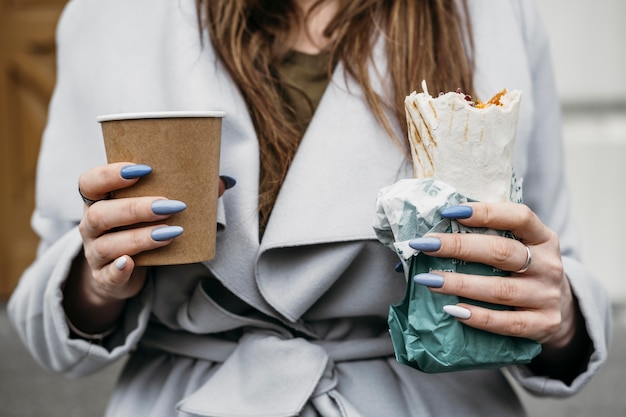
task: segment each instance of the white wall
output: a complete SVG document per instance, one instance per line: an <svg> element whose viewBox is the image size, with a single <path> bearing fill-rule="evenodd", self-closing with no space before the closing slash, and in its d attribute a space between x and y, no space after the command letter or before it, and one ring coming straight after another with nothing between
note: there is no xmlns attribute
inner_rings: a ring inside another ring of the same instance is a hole
<svg viewBox="0 0 626 417"><path fill-rule="evenodd" d="M605 285L614 302L626 303L626 26L623 22L626 17L626 0L600 0L581 2L562 0L536 0L551 40L557 84L564 108L564 123L563 128L566 151L567 173L573 195L572 210L578 222L583 252L583 259Z"/></svg>
<svg viewBox="0 0 626 417"><path fill-rule="evenodd" d="M551 40L557 83L562 98L566 101L579 101L626 100L626 23L626 0L616 0L573 1L568 0L534 0L542 16Z"/></svg>

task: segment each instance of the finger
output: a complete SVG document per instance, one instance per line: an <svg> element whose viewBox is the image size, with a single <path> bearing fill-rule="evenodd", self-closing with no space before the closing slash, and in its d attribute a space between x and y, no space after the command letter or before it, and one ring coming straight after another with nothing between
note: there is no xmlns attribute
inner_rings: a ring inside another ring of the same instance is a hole
<svg viewBox="0 0 626 417"><path fill-rule="evenodd" d="M186 209L186 204L182 201L166 199L162 197L138 197L134 198L125 198L102 201L97 205L90 207L84 215L80 225L81 234L85 238L95 238L110 230L121 227L140 223L160 221L167 218L173 214L178 213Z"/></svg>
<svg viewBox="0 0 626 417"><path fill-rule="evenodd" d="M120 162L101 166L94 168L83 173L79 178L79 188L80 192L84 198L94 201L106 199L112 191L130 186L136 183L138 179L150 173L153 169L146 165L136 164L125 162Z"/></svg>
<svg viewBox="0 0 626 417"><path fill-rule="evenodd" d="M472 233L439 233L430 234L425 237L411 240L409 244L412 248L426 252L430 256L453 258L471 262L483 263L505 271L516 271L523 267L527 261L528 252L525 245L519 241L510 238L486 234ZM532 262L528 269L533 267Z"/></svg>
<svg viewBox="0 0 626 417"><path fill-rule="evenodd" d="M542 343L548 339L560 325L561 319L559 312L555 311L550 312L543 310L494 310L464 303L460 303L454 307L458 307L461 314L457 314L452 310L448 309L452 314L465 324L472 327L494 333L506 336L520 337L532 339ZM468 317L463 314L463 310L470 312Z"/></svg>
<svg viewBox="0 0 626 417"><path fill-rule="evenodd" d="M498 230L506 230L510 231L518 238L526 243L533 244L538 244L552 239L552 231L544 225L535 213L527 206L523 204L507 203L470 203L474 214L466 219L458 219L459 223L472 227L487 227Z"/></svg>
<svg viewBox="0 0 626 417"><path fill-rule="evenodd" d="M527 206L523 204L507 203L479 203L469 203L462 205L471 207L473 213L469 217L455 219L462 224L471 227L485 227L498 230L506 230L510 231L517 237L526 243L533 244L537 244L551 239L552 231L544 225L535 213Z"/></svg>
<svg viewBox="0 0 626 417"><path fill-rule="evenodd" d="M542 281L526 278L473 275L440 271L433 271L425 274L418 274L413 278L415 283L428 286L434 292L443 294L454 295L484 302L521 308L539 309L557 304L560 294L557 288L553 289Z"/></svg>
<svg viewBox="0 0 626 417"><path fill-rule="evenodd" d="M183 233L183 229L177 226L159 225L155 225L117 231L105 234L94 240L84 247L85 252L85 256L92 268L100 269L113 262L118 260L121 256L126 255L132 256L141 252L151 250L168 245L175 238Z"/></svg>
<svg viewBox="0 0 626 417"><path fill-rule="evenodd" d="M110 291L126 285L134 269L134 263L131 257L127 255L121 255L108 264L103 267L99 279L100 281L105 283L104 289L105 288Z"/></svg>
<svg viewBox="0 0 626 417"><path fill-rule="evenodd" d="M99 274L93 275L98 282L100 291L104 291L109 297L123 299L131 297L137 294L143 286L147 272L146 268L136 268L133 259L127 255L122 255L109 264L102 268Z"/></svg>
<svg viewBox="0 0 626 417"><path fill-rule="evenodd" d="M223 175L219 177L219 190L218 195L221 197L224 193L227 190L235 186L236 184L236 180L232 177L224 175Z"/></svg>

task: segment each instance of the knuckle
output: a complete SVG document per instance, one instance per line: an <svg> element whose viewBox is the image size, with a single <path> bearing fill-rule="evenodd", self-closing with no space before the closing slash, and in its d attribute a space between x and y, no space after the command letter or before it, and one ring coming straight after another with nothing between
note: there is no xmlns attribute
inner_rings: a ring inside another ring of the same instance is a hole
<svg viewBox="0 0 626 417"><path fill-rule="evenodd" d="M141 251L155 248L155 245L158 246L162 245L166 242L156 242L150 237L150 233L143 228L133 229L124 232L129 235L127 237L127 241L129 244L128 251L131 253L137 253Z"/></svg>
<svg viewBox="0 0 626 417"><path fill-rule="evenodd" d="M546 329L549 334L552 334L556 332L560 327L562 323L562 316L559 310L547 315L546 321L545 323Z"/></svg>
<svg viewBox="0 0 626 417"><path fill-rule="evenodd" d="M447 252L451 254L452 256L457 257L463 259L466 251L461 238L460 234L450 234L447 239L446 246Z"/></svg>
<svg viewBox="0 0 626 417"><path fill-rule="evenodd" d="M537 327L537 333L540 337L537 339L547 340L552 337L558 333L562 324L562 317L560 311L554 311L550 312L544 312L541 317L541 323Z"/></svg>
<svg viewBox="0 0 626 417"><path fill-rule="evenodd" d="M90 245L89 254L90 258L94 261L99 265L106 263L110 259L107 255L108 251L106 245L99 241L95 241Z"/></svg>
<svg viewBox="0 0 626 417"><path fill-rule="evenodd" d="M474 318L475 321L476 319L476 324L478 328L484 329L488 329L492 326L494 322L493 317L491 312L488 311L484 313L486 314L481 314L481 315Z"/></svg>
<svg viewBox="0 0 626 417"><path fill-rule="evenodd" d="M114 178L113 173L110 169L106 169L106 167L100 167L103 169L99 169L95 172L95 176L94 180L98 182L100 184L108 184L112 182L113 182Z"/></svg>
<svg viewBox="0 0 626 417"><path fill-rule="evenodd" d="M502 244L505 242L498 240L491 245L490 250L494 260L496 263L501 264L509 260L513 256L514 250L513 245L507 244Z"/></svg>
<svg viewBox="0 0 626 417"><path fill-rule="evenodd" d="M135 231L131 233L131 243L133 247L142 247L146 246L147 240L141 233Z"/></svg>
<svg viewBox="0 0 626 417"><path fill-rule="evenodd" d="M460 295L464 294L468 294L468 291L471 290L471 286L467 278L464 274L456 274L455 277L456 279L454 280L455 292L456 293ZM449 281L448 280L444 280L444 282L448 283Z"/></svg>
<svg viewBox="0 0 626 417"><path fill-rule="evenodd" d="M129 219L133 219L134 220L142 218L143 209L142 211L143 206L135 199L128 199L127 206L127 211Z"/></svg>
<svg viewBox="0 0 626 417"><path fill-rule="evenodd" d="M105 217L101 211L96 207L90 207L85 213L83 217L83 221L85 222L85 230L93 231L98 230L102 231L110 229L110 226L106 224Z"/></svg>
<svg viewBox="0 0 626 417"><path fill-rule="evenodd" d="M517 295L517 289L512 280L505 278L495 279L495 293L494 295L500 304L511 304L516 299Z"/></svg>
<svg viewBox="0 0 626 417"><path fill-rule="evenodd" d="M486 224L484 225L490 224L491 221L493 217L492 208L489 204L481 204L482 210L481 209L482 214L482 224Z"/></svg>
<svg viewBox="0 0 626 417"><path fill-rule="evenodd" d="M94 276L94 277L100 290L104 293L109 295L114 293L116 288L119 284L118 283L118 279L109 271L101 270L98 274Z"/></svg>
<svg viewBox="0 0 626 417"><path fill-rule="evenodd" d="M82 237L86 237L88 235L89 229L86 223L86 221L84 217L80 222L78 226L79 232Z"/></svg>
<svg viewBox="0 0 626 417"><path fill-rule="evenodd" d="M542 290L543 296L545 299L545 305L559 305L562 297L562 293L561 286L553 285L548 286Z"/></svg>
<svg viewBox="0 0 626 417"><path fill-rule="evenodd" d="M509 314L509 319L507 323L507 327L508 333L512 336L521 337L527 334L528 330L528 325L527 321L523 319L521 315L513 313Z"/></svg>
<svg viewBox="0 0 626 417"><path fill-rule="evenodd" d="M545 272L544 271L544 275L546 283L550 283L554 286L555 292L556 290L560 296L560 288L562 285L564 280L566 280L564 267L560 257L554 257L549 259L544 260L543 268Z"/></svg>
<svg viewBox="0 0 626 417"><path fill-rule="evenodd" d="M125 276L122 272L113 267L108 269L107 274L107 282L111 289L119 287L125 284L126 281Z"/></svg>
<svg viewBox="0 0 626 417"><path fill-rule="evenodd" d="M524 204L520 204L521 209L519 215L521 224L530 224L534 221L536 216L534 212L526 205Z"/></svg>
<svg viewBox="0 0 626 417"><path fill-rule="evenodd" d="M549 267L559 279L564 279L565 272L563 264L560 258L559 256L559 258L555 258L553 262L552 261Z"/></svg>
<svg viewBox="0 0 626 417"><path fill-rule="evenodd" d="M559 280L564 278L565 273L564 268L560 254L559 255L552 258L548 262L548 267L549 269Z"/></svg>
<svg viewBox="0 0 626 417"><path fill-rule="evenodd" d="M548 240L556 243L557 249L558 250L560 251L559 246L559 237L557 233L553 230L552 229L548 229L546 232L548 237Z"/></svg>

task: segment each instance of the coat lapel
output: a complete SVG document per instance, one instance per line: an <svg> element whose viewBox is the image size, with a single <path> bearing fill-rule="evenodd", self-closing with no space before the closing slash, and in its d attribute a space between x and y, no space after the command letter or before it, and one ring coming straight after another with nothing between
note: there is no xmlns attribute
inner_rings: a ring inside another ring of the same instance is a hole
<svg viewBox="0 0 626 417"><path fill-rule="evenodd" d="M412 173L400 145L394 142L374 118L364 102L360 88L344 75L343 68L339 65L329 86L326 91L294 159L271 214L261 246L256 273L256 279L261 295L283 316L294 322L334 283L361 250L364 240L376 239L372 227L377 192L384 187Z"/></svg>

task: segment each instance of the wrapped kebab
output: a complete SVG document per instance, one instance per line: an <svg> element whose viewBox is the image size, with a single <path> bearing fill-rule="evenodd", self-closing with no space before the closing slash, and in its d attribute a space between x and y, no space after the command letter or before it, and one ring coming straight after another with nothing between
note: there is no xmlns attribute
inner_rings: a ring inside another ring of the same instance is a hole
<svg viewBox="0 0 626 417"><path fill-rule="evenodd" d="M466 326L443 311L443 306L465 302L494 309L507 309L508 307L464 299L451 295L433 293L426 287L415 284L412 279L416 274L440 270L478 275L505 276L509 274L488 265L443 258L430 257L407 246L410 240L434 232L467 233L486 233L515 238L509 231L465 227L454 220L443 218L440 214L441 209L470 201L521 202L521 182L516 178L513 167L513 157L521 92L503 90L486 102L473 101L460 91L443 93L435 97L431 96L424 81L421 93L412 92L405 100L408 130L414 174L414 178L402 180L379 191L374 227L378 239L397 253L403 263L407 284L404 300L390 307L388 320L390 332L397 360L401 363L431 373L500 367L527 363L541 351L540 345L533 340L503 336L479 330Z"/></svg>
<svg viewBox="0 0 626 417"><path fill-rule="evenodd" d="M405 100L405 107L415 178L431 178L452 185L462 194L479 201L509 201L513 171L513 155L521 93L517 90L511 91L503 90L486 102L473 102L470 97L459 91L442 94L435 98L430 95L425 82L422 82L423 93L412 92Z"/></svg>

